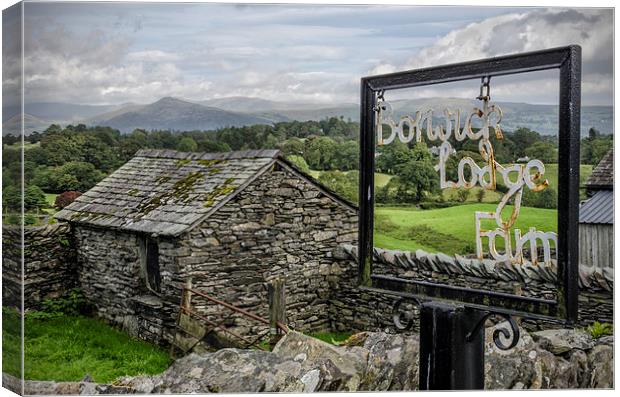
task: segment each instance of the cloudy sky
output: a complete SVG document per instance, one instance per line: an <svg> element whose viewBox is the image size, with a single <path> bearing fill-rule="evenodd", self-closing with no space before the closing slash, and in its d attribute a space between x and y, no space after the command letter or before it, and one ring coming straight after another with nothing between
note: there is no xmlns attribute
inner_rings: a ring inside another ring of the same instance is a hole
<svg viewBox="0 0 620 397"><path fill-rule="evenodd" d="M276 100L331 103L358 102L360 76L382 73L578 43L583 47L583 103L588 105L613 103L613 11L600 9L565 9L462 7L254 5L212 4L27 3L25 11L25 82L27 102L53 101L89 104L148 103L167 96L198 100L230 96L250 96ZM525 77L498 79L494 84L494 99L536 103L557 103L556 72ZM467 97L477 96L477 81L444 88L440 95ZM408 96L437 96L439 88L413 90ZM10 61L5 57L2 67L11 71ZM11 83L6 79L2 82L8 89Z"/></svg>

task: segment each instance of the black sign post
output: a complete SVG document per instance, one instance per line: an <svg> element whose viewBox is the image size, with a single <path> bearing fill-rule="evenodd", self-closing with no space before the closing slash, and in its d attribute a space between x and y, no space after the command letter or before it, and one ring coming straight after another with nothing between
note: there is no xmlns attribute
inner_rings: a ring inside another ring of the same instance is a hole
<svg viewBox="0 0 620 397"><path fill-rule="evenodd" d="M484 388L484 323L490 316L499 316L507 320L511 330L496 329L493 336L495 344L502 349L511 349L519 340L519 329L512 316L516 316L572 324L577 320L578 278L579 152L580 122L581 50L578 45L540 51L362 78L361 83L361 119L360 154L359 283L361 288L392 295L398 298L395 307L396 312L404 300L420 303L420 390L460 390ZM377 106L385 91L481 78L487 85L491 77L546 70L559 69L560 90L559 99L558 216L556 300L546 299L409 279L373 273L373 247L374 183ZM397 313L394 317L396 327L403 329L411 325L403 325ZM511 341L504 345L502 339Z"/></svg>

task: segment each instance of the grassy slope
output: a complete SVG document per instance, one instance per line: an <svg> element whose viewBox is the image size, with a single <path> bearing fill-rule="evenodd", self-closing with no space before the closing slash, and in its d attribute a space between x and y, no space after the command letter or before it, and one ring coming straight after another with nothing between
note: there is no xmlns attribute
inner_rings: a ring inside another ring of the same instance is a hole
<svg viewBox="0 0 620 397"><path fill-rule="evenodd" d="M460 249L465 243L474 248L475 236L474 212L478 211L492 211L496 208L496 204L480 204L476 203L440 209L428 210L420 210L408 207L376 207L377 216L387 219L397 227L392 230L384 232L375 232L375 246L392 249L410 250L421 249L433 252L440 251L431 247L440 243L445 246L445 242L441 242L442 235L450 236L461 241L454 241L449 248ZM556 210L522 207L516 226L524 231L533 226L540 230L557 231L557 214ZM437 234L428 233L411 238L410 228L425 225ZM494 227L495 223L491 221L482 225L489 229ZM508 206L504 212L506 219L512 207Z"/></svg>
<svg viewBox="0 0 620 397"><path fill-rule="evenodd" d="M47 202L49 207L53 208L55 204L56 196L57 198L58 194L52 193L45 193L45 197L46 201Z"/></svg>
<svg viewBox="0 0 620 397"><path fill-rule="evenodd" d="M111 382L119 376L145 374L156 374L166 369L170 362L169 356L164 350L142 341L130 337L126 334L96 319L85 317L61 317L48 320L26 319L25 330L25 378L36 380L78 381L88 373L98 382ZM12 359L19 350L19 325L10 318L17 313L7 313L6 308L3 314L3 360L6 364L2 370L17 376L19 372L18 362Z"/></svg>
<svg viewBox="0 0 620 397"><path fill-rule="evenodd" d="M380 173L375 173L375 187L381 187L386 185L393 176L388 174ZM318 179L321 174L321 173L325 171L311 170L310 169L309 173L313 178Z"/></svg>

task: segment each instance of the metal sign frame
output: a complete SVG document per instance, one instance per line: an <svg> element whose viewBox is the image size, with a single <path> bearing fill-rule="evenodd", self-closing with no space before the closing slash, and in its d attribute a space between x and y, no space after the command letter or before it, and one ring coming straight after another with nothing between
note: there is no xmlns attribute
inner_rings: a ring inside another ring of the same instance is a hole
<svg viewBox="0 0 620 397"><path fill-rule="evenodd" d="M417 300L437 299L457 302L471 308L552 321L563 320L568 323L575 323L578 315L578 243L580 136L581 64L581 48L575 45L565 47L407 71L361 78L361 96L359 214L358 279L361 288ZM511 294L373 274L373 235L375 148L376 139L375 126L377 95L383 91L431 85L443 83L546 70L559 69L559 120L558 197L557 291L556 300L520 296Z"/></svg>

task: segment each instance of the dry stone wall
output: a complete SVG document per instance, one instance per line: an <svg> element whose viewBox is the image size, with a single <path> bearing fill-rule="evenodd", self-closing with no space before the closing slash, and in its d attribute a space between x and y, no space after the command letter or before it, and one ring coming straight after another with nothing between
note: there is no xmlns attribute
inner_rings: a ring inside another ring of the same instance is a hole
<svg viewBox="0 0 620 397"><path fill-rule="evenodd" d="M3 263L2 267L3 289L3 304L8 306L21 307L21 290L23 285L25 301L24 309L34 309L39 308L42 302L47 299L58 298L77 286L77 269L70 229L67 224L55 224L39 227L24 227L23 241L24 247L24 279L22 283L22 262L21 255L22 241L21 228L13 226L3 226Z"/></svg>
<svg viewBox="0 0 620 397"><path fill-rule="evenodd" d="M555 299L553 281L556 277L553 269L546 269L541 266L524 267L501 263L494 263L444 255L427 253L421 250L414 252L404 252L374 248L374 272L378 274L393 275L402 278L439 283L484 290L489 290ZM333 327L339 330L351 328L358 330L392 328L392 305L396 298L377 293L361 290L356 286L357 278L350 276L356 274L357 246L343 245L336 251L336 256L342 259L342 268L346 270L341 278L334 281L334 295L332 301L331 315ZM579 277L580 294L579 299L579 325L586 326L595 321L613 323L613 273L609 271L581 266ZM559 326L555 324L523 320L523 325L534 330ZM414 311L416 322L413 329L417 330L418 313Z"/></svg>
<svg viewBox="0 0 620 397"><path fill-rule="evenodd" d="M140 252L141 240L145 237L138 234L80 226L75 226L75 236L79 267L79 284L88 300L94 305L99 316L106 321L120 326L130 334L155 343L163 343L166 338L170 338L170 329L174 324L173 309L179 305L180 291L176 286L170 287L175 269L175 258L169 255L180 243L163 239L159 242L160 250L160 262L162 281L162 290L160 294L151 291L147 286ZM168 335L163 333L168 328Z"/></svg>

